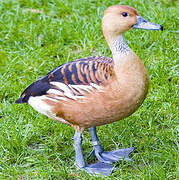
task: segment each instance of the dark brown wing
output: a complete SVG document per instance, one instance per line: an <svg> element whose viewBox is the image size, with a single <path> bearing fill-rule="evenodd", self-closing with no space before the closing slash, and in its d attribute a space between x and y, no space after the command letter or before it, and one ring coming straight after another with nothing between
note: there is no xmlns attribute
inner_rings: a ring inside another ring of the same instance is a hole
<svg viewBox="0 0 179 180"><path fill-rule="evenodd" d="M113 63L112 59L110 58L99 56L93 56L95 57L90 57L78 59L75 61L70 62L62 65L49 72L46 76L38 80L25 89L21 96L16 102L16 103L20 103L27 102L30 96L39 96L46 95L48 90L52 89L56 90L57 89L55 85L53 84L57 83L61 83L61 86L65 85L65 89L67 90L66 86L75 85L86 85L95 84L100 86L108 84L110 79L114 76ZM61 90L64 91L63 87Z"/></svg>
<svg viewBox="0 0 179 180"><path fill-rule="evenodd" d="M86 85L92 83L94 83L98 85L102 84L106 84L107 80L111 79L110 78L113 74L113 62L111 58L104 57L100 56L93 56L95 57L90 57L79 59L78 60L67 63L55 69L47 74L49 81L55 81L67 84L76 85Z"/></svg>

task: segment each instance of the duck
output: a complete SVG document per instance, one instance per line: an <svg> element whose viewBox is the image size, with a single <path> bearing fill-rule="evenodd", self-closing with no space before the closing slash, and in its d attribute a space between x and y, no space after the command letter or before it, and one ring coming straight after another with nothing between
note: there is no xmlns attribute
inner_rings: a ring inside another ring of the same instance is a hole
<svg viewBox="0 0 179 180"><path fill-rule="evenodd" d="M43 114L52 119L71 126L75 131L74 138L75 160L75 164L78 169L82 169L91 174L98 174L109 175L114 168L113 163L120 160L134 161L129 158L129 154L134 150L134 147L124 148L111 151L104 151L96 132L96 127L115 122L124 119L132 114L140 107L147 95L149 87L149 76L142 62L127 44L124 38L124 33L131 29L158 30L163 30L163 26L152 23L146 20L138 13L136 9L126 5L112 5L105 10L102 20L102 31L105 39L112 53L112 58L101 56L91 56L68 62L54 69L41 78L34 82L25 89L16 103L26 103L33 107L38 112ZM90 153L89 156L95 155L98 161L93 164L86 164L84 158L82 151L82 134L85 129L89 130L91 136L93 148Z"/></svg>

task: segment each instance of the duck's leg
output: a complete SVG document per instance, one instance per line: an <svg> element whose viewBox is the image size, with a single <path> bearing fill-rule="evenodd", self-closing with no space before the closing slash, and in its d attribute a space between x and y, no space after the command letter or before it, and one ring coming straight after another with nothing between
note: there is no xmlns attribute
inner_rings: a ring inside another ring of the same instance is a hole
<svg viewBox="0 0 179 180"><path fill-rule="evenodd" d="M113 167L112 165L100 162L93 164L89 165L85 165L84 156L83 158L82 150L82 146L81 148L82 142L82 137L81 133L80 133L76 131L74 137L74 146L76 155L75 155L76 157L75 164L77 168L86 170L88 173L92 174L94 173L104 175L109 175L111 172Z"/></svg>
<svg viewBox="0 0 179 180"><path fill-rule="evenodd" d="M85 168L85 162L82 152L82 146L81 148L82 142L82 137L81 133L80 133L76 131L74 136L74 140L75 156L75 166L80 169L83 168Z"/></svg>
<svg viewBox="0 0 179 180"><path fill-rule="evenodd" d="M96 127L93 127L89 128L89 130L90 133L92 138L93 150L90 152L89 157L93 155L94 153L95 155L100 162L108 163L111 164L115 162L115 161L122 160L133 161L133 160L129 158L129 153L131 153L134 149L133 147L129 148L120 149L113 151L108 151L104 152L101 145L97 135L96 132Z"/></svg>

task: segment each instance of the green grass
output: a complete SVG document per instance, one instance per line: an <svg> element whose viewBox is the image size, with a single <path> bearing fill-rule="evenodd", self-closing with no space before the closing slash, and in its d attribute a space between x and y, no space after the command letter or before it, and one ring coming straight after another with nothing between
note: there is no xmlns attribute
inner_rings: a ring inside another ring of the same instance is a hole
<svg viewBox="0 0 179 180"><path fill-rule="evenodd" d="M74 159L73 136L74 132L72 128L54 121L36 112L29 106L24 104L20 105L14 103L21 93L28 85L54 68L68 61L83 57L94 55L102 55L111 57L110 52L103 38L101 31L101 20L104 9L119 2L114 0L49 0L1 0L0 7L0 179L98 179L97 177L93 177L82 171L77 171L73 165ZM177 59L179 55L177 49L178 42L177 32L178 34L177 23L179 14L177 9L178 1L172 0L138 0L134 1L126 0L121 0L120 4L126 4L136 8L143 17L153 22L164 26L164 32L155 31L131 30L125 34L126 39L130 46L143 61L150 75L151 82L150 87L150 91L146 99L141 108L130 117L122 121L107 125L98 128L98 133L105 150L112 150L117 148L134 146L136 149L132 155L135 160L134 162L127 162L123 161L116 164L117 170L109 177L98 178L101 179L177 179L178 157L177 131L178 127L177 85L178 81L177 66ZM92 148L89 134L86 130L83 134L84 139L83 144L85 158ZM41 12L33 12L29 9L35 9Z"/></svg>

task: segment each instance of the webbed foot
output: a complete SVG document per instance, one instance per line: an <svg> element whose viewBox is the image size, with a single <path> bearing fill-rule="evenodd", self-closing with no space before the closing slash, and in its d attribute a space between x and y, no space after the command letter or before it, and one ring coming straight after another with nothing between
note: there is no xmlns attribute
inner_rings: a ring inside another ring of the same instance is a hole
<svg viewBox="0 0 179 180"><path fill-rule="evenodd" d="M98 174L102 175L107 176L112 172L113 168L114 167L110 164L100 162L96 162L98 163L87 165L85 168L85 170L90 174Z"/></svg>
<svg viewBox="0 0 179 180"><path fill-rule="evenodd" d="M98 137L96 131L96 127L95 127L88 128L92 138L93 150L90 152L89 157L92 157L90 156L95 155L96 157L100 162L112 164L113 163L116 161L123 160L123 159L129 161L133 161L133 160L129 158L129 154L134 150L134 147L120 149L112 151L103 151L103 149L101 145Z"/></svg>
<svg viewBox="0 0 179 180"><path fill-rule="evenodd" d="M113 163L116 161L122 160L133 161L133 159L131 159L130 160L129 155L134 149L134 147L128 148L119 149L112 151L102 151L100 150L99 152L99 148L98 148L94 146L93 150L90 153L89 157L95 154L95 155L100 162L112 164Z"/></svg>

